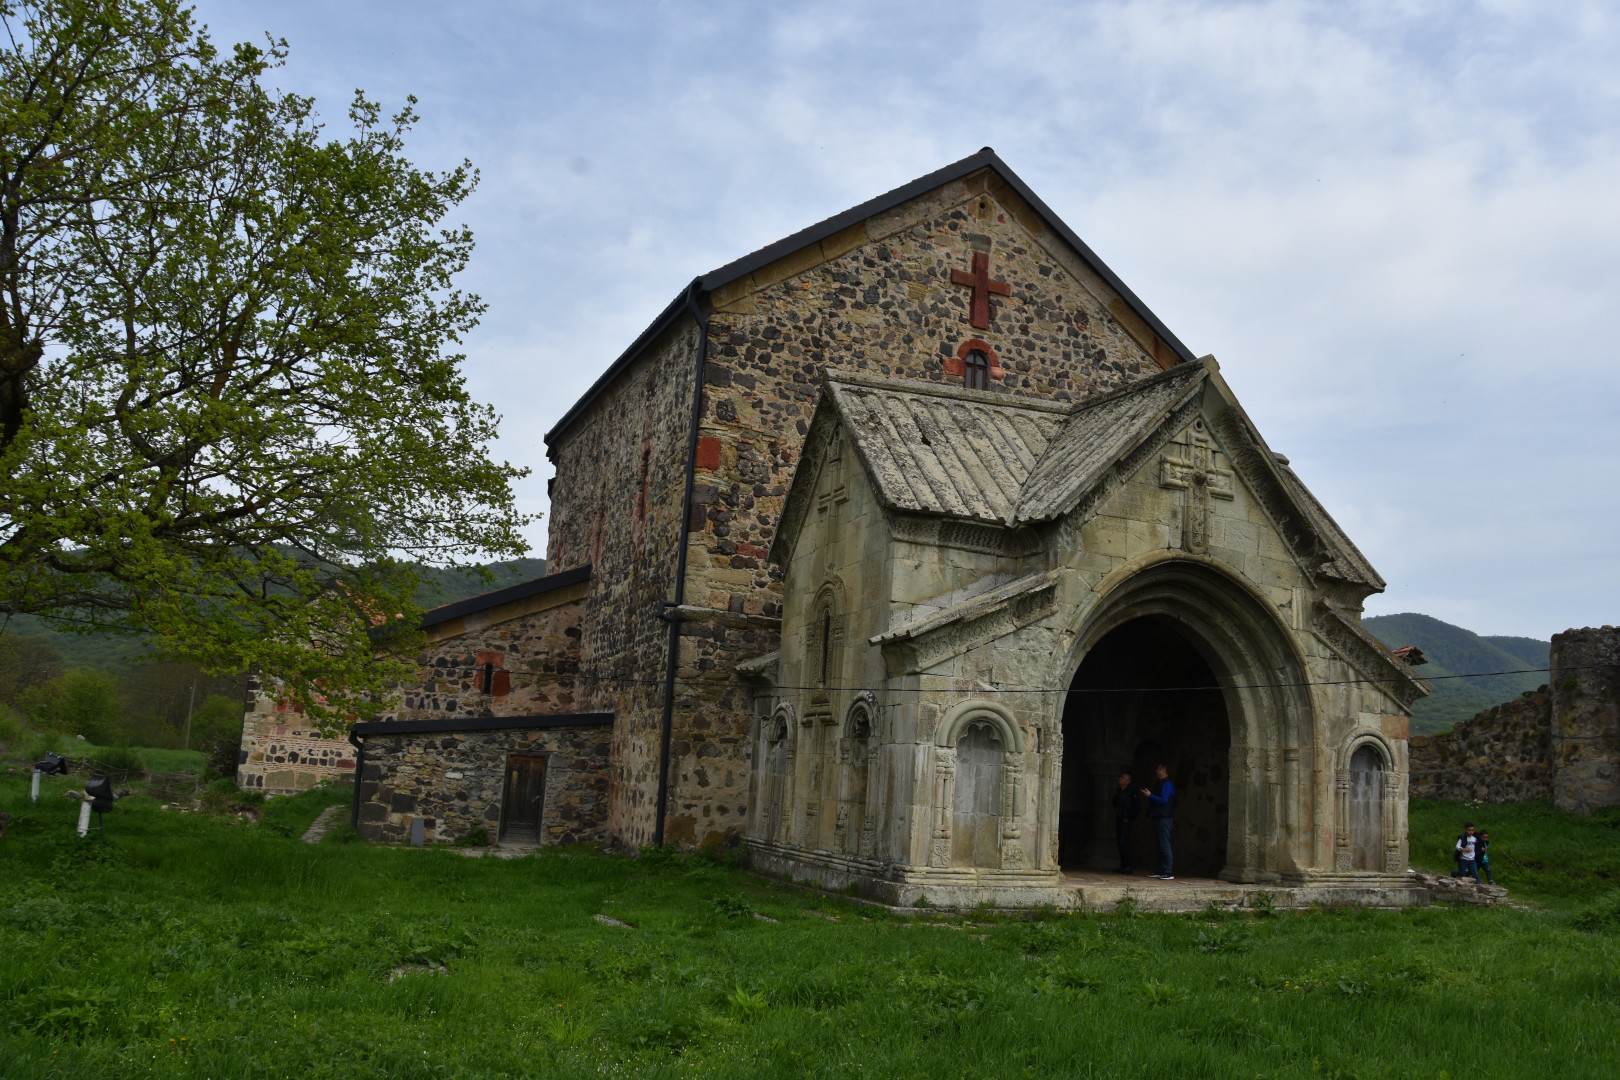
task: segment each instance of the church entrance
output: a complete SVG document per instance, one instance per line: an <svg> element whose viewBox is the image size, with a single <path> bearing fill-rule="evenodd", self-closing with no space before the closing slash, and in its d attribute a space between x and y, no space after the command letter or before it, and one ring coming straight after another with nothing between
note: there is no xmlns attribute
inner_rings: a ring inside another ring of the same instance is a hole
<svg viewBox="0 0 1620 1080"><path fill-rule="evenodd" d="M1130 790L1157 789L1154 767L1164 763L1177 792L1173 844L1176 877L1215 877L1227 864L1230 727L1224 698L1212 670L1173 618L1150 614L1124 623L1105 635L1085 656L1071 684L1062 719L1064 754L1059 822L1059 855L1064 869L1114 870L1118 865L1113 806L1119 774L1131 773ZM1134 868L1138 875L1152 872L1153 842L1144 799L1132 831Z"/></svg>

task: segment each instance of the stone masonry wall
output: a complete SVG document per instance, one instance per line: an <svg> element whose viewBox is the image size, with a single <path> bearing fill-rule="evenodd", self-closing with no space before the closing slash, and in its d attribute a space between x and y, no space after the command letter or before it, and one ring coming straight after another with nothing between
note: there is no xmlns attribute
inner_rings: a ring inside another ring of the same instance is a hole
<svg viewBox="0 0 1620 1080"><path fill-rule="evenodd" d="M238 786L271 794L290 794L307 789L323 781L350 782L355 765L355 748L345 740L324 738L308 726L302 708L277 698L265 688L258 676L249 676L248 689L249 700L238 757Z"/></svg>
<svg viewBox="0 0 1620 1080"><path fill-rule="evenodd" d="M369 737L360 791L359 832L368 840L403 842L409 838L414 819L425 818L427 843L453 841L482 825L493 840L499 832L507 759L513 753L547 756L541 842L549 844L606 843L610 729L606 727L562 728Z"/></svg>
<svg viewBox="0 0 1620 1080"><path fill-rule="evenodd" d="M1484 711L1472 718L1455 724L1449 732L1430 736L1413 736L1410 741L1411 770L1409 788L1412 797L1490 802L1512 802L1550 799L1554 790L1551 754L1551 696L1547 685Z"/></svg>
<svg viewBox="0 0 1620 1080"><path fill-rule="evenodd" d="M1552 751L1554 775L1554 802L1559 808L1589 815L1594 809L1620 804L1620 627L1571 629L1552 637L1551 661L1552 675Z"/></svg>
<svg viewBox="0 0 1620 1080"><path fill-rule="evenodd" d="M578 671L585 604L582 596L574 595L551 607L507 618L497 609L454 636L431 642L419 657L420 680L406 686L396 709L378 718L384 721L452 720L473 717L528 716L577 711L578 693L574 677ZM485 666L492 668L491 693L484 693Z"/></svg>
<svg viewBox="0 0 1620 1080"><path fill-rule="evenodd" d="M684 532L681 518L697 358L698 326L686 320L649 349L648 355L617 379L551 449L556 465L550 506L547 564L562 569L592 563L591 587L581 626L579 701L575 711L615 710L617 717L613 732L614 792L609 805L609 831L633 847L652 840L662 709L662 677L667 659L669 624L659 618L661 602L673 600L676 559Z"/></svg>
<svg viewBox="0 0 1620 1080"><path fill-rule="evenodd" d="M1552 637L1550 684L1520 698L1488 709L1442 735L1412 737L1411 791L1414 796L1492 802L1552 799L1559 808L1589 815L1594 809L1620 804L1620 627L1571 629Z"/></svg>
<svg viewBox="0 0 1620 1080"><path fill-rule="evenodd" d="M993 356L991 391L1054 400L1078 400L1154 373L1174 359L1101 282L1011 193L997 188L991 174L982 173L936 190L717 291L710 318L686 594L678 674L681 681L671 765L670 841L711 843L741 835L748 796L748 692L731 673L736 663L778 646L782 598L780 569L768 565L767 554L826 369L851 369L937 382L960 382L964 350L976 341ZM969 289L952 282L952 271L970 269L975 252L988 253L990 277L1008 282L1010 294L992 298L989 328L969 325ZM657 776L623 777L638 799L652 795Z"/></svg>

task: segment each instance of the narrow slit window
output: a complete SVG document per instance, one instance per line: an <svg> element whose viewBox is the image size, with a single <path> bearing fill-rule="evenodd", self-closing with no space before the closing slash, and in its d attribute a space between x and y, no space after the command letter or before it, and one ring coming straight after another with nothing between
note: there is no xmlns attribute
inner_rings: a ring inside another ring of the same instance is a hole
<svg viewBox="0 0 1620 1080"><path fill-rule="evenodd" d="M966 388L974 390L988 390L989 374L989 362L985 352L978 350L973 350L966 355L964 366L964 380Z"/></svg>
<svg viewBox="0 0 1620 1080"><path fill-rule="evenodd" d="M493 695L495 665L492 663L487 663L483 666L482 677L482 693L487 696Z"/></svg>
<svg viewBox="0 0 1620 1080"><path fill-rule="evenodd" d="M830 669L830 654L832 635L832 618L830 610L826 610L823 614L821 630L820 657L820 678L819 685L824 688L828 685Z"/></svg>

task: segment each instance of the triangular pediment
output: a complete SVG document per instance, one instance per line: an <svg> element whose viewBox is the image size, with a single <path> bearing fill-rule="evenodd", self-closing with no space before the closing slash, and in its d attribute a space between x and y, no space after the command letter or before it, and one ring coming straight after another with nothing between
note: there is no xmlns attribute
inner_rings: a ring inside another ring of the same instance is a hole
<svg viewBox="0 0 1620 1080"><path fill-rule="evenodd" d="M773 546L771 559L783 562L808 506L828 443L839 429L847 434L879 502L890 513L948 518L999 529L1029 529L1060 521L1070 530L1085 524L1124 481L1144 468L1198 471L1192 458L1168 460L1164 448L1174 440L1191 447L1190 426L1231 464L1231 472L1263 509L1307 573L1326 575L1376 592L1385 584L1284 460L1267 449L1220 376L1213 358L1205 358L1072 405L970 391L942 384L834 373L828 375Z"/></svg>

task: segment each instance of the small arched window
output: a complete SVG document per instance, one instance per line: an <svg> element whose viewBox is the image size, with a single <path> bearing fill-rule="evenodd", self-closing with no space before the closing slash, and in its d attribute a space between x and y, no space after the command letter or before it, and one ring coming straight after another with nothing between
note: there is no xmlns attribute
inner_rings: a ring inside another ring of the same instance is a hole
<svg viewBox="0 0 1620 1080"><path fill-rule="evenodd" d="M967 389L978 390L985 390L989 388L989 363L988 358L982 350L971 350L964 359L964 382Z"/></svg>

